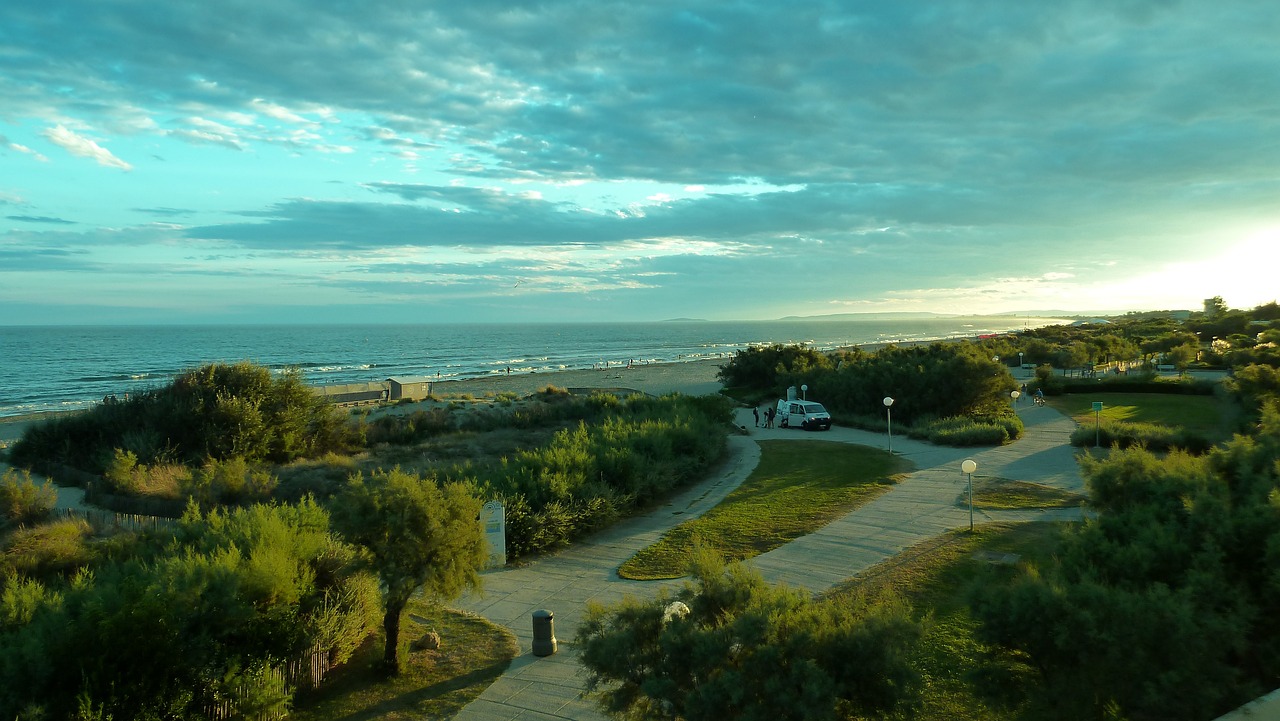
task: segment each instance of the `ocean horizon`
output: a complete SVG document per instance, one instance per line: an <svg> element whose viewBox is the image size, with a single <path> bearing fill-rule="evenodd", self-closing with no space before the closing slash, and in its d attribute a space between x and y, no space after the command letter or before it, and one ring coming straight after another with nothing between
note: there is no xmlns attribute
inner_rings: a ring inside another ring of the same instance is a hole
<svg viewBox="0 0 1280 721"><path fill-rule="evenodd" d="M0 326L0 418L88 408L109 395L121 396L163 386L185 371L211 363L249 361L280 371L297 367L311 385L380 381L392 377L426 377L442 381L511 373L545 373L631 363L672 363L731 357L739 350L760 345L803 343L822 351L842 347L942 340L1018 331L1067 321L1061 319L1018 316L975 316L967 317L836 320L715 321L676 321L613 323L249 325L141 326Z"/></svg>

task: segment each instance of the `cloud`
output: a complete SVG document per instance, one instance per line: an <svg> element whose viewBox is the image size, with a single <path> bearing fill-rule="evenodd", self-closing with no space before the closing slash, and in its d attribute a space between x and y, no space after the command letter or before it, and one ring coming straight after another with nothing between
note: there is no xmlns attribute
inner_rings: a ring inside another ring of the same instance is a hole
<svg viewBox="0 0 1280 721"><path fill-rule="evenodd" d="M10 4L0 93L12 126L0 147L40 157L45 140L110 167L129 168L107 146L127 157L164 156L170 166L133 173L107 192L57 166L9 184L33 201L13 223L72 217L102 229L128 226L117 207L159 218L230 216L233 222L148 231L147 242L88 232L81 237L188 249L193 257L298 262L327 280L345 273L305 263L341 256L390 283L370 257L403 259L416 279L433 277L449 287L505 293L514 273L529 290L570 289L692 304L698 287L731 312L765 308L761 287L780 274L804 279L804 303L955 303L969 291L991 297L1114 277L1153 260L1193 258L1250 227L1276 224L1280 63L1274 51L1280 16L1257 3L1128 2L1106 6L1073 0L1044 7L962 0L935 7L816 0L805 5L758 2L684 4L551 0L530 6L486 0L440 5L370 0L355 10L294 0L175 3L145 14L135 4L69 0L54 14L30 3ZM49 204L71 185L104 200L73 209ZM427 255L450 259L432 271Z"/></svg>
<svg viewBox="0 0 1280 721"><path fill-rule="evenodd" d="M139 207L131 208L132 211L149 215L167 218L171 218L187 216L195 214L197 211L193 209L162 207L145 208Z"/></svg>
<svg viewBox="0 0 1280 721"><path fill-rule="evenodd" d="M25 154L30 155L39 162L48 162L48 158L42 154L22 144L12 141L4 135L0 133L0 146L18 152Z"/></svg>
<svg viewBox="0 0 1280 721"><path fill-rule="evenodd" d="M72 225L76 222L58 218L47 217L41 216L6 216L6 219L19 222L46 224Z"/></svg>
<svg viewBox="0 0 1280 721"><path fill-rule="evenodd" d="M116 157L108 150L98 145L95 141L77 134L61 125L57 125L42 132L48 140L74 155L93 159L101 165L108 167L113 167L128 171L132 170L132 165Z"/></svg>

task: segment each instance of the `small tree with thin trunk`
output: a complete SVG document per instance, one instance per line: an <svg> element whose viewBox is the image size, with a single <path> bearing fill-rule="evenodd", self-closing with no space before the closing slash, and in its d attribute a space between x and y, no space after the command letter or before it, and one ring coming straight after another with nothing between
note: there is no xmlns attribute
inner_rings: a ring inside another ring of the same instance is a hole
<svg viewBox="0 0 1280 721"><path fill-rule="evenodd" d="M399 673L399 628L404 609L415 593L421 591L434 600L452 600L466 590L480 588L479 571L486 557L485 541L479 518L482 504L463 483L440 484L433 478L424 478L396 469L389 472L377 472L367 479L360 473L353 476L347 489L337 498L331 511L334 525L345 538L366 550L370 564L381 580L384 604L384 665L389 674Z"/></svg>

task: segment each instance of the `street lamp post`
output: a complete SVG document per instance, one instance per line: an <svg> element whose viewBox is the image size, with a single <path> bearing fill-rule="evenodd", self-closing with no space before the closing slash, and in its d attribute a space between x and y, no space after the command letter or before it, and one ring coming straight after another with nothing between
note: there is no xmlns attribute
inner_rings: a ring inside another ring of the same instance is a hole
<svg viewBox="0 0 1280 721"><path fill-rule="evenodd" d="M1019 358L1019 371L1021 372L1022 369L1024 364L1023 359L1024 353L1020 351L1018 354Z"/></svg>
<svg viewBox="0 0 1280 721"><path fill-rule="evenodd" d="M807 400L807 389L808 387L806 383L801 385L802 396L802 400Z"/></svg>
<svg viewBox="0 0 1280 721"><path fill-rule="evenodd" d="M1012 404L1014 408L1015 414L1017 409L1017 402L1020 397L1021 393L1020 391L1015 389L1016 390L1011 391L1010 396L1012 400Z"/></svg>
<svg viewBox="0 0 1280 721"><path fill-rule="evenodd" d="M965 459L961 465L961 469L968 477L968 491L970 531L973 531L973 498L972 475L976 470L977 466L976 462L970 459Z"/></svg>
<svg viewBox="0 0 1280 721"><path fill-rule="evenodd" d="M895 401L892 397L887 396L883 399L883 403L886 408L887 418L888 440L888 451L892 454L892 434L891 411L891 407Z"/></svg>

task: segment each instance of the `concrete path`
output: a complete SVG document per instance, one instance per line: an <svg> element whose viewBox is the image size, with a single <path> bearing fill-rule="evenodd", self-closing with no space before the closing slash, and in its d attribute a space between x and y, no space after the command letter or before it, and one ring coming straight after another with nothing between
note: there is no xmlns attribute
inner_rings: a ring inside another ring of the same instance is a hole
<svg viewBox="0 0 1280 721"><path fill-rule="evenodd" d="M455 717L460 721L534 720L551 719L605 720L592 702L581 698L586 677L569 642L584 616L588 602L614 603L629 595L644 598L679 582L638 582L619 578L615 569L637 551L656 541L666 530L713 507L748 476L759 460L758 439L818 439L887 448L887 435L842 428L807 435L798 430L753 428L749 409L743 409L736 419L751 435L729 437L729 457L711 478L679 495L663 507L613 527L561 553L520 567L487 572L484 576L485 594L462 599L456 606L507 626L516 634L521 652L501 677ZM1041 483L1072 491L1083 491L1083 482L1067 439L1076 424L1051 408L1027 405L1018 409L1028 429L1021 440L1000 448L960 449L937 447L895 435L892 450L910 460L917 469L884 495L822 529L751 561L768 579L819 592L922 541L969 523L968 509L959 504L966 481L959 465L967 457L978 463L975 480L986 476ZM559 653L541 658L532 655L532 611L540 609L553 611ZM976 512L975 522L1079 517L1078 510L1064 514L1032 511L989 513Z"/></svg>

